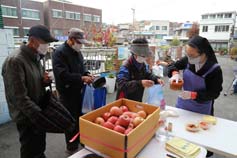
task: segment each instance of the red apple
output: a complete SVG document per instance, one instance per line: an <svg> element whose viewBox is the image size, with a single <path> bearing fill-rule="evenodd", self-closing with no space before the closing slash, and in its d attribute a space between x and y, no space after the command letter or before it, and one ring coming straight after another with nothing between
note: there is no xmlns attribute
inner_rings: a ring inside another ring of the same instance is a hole
<svg viewBox="0 0 237 158"><path fill-rule="evenodd" d="M107 122L104 123L103 126L109 129L112 129L113 130L115 126L114 125L113 123L107 121Z"/></svg>
<svg viewBox="0 0 237 158"><path fill-rule="evenodd" d="M110 110L111 115L115 116L119 116L123 113L121 109L119 107L115 106L113 106Z"/></svg>
<svg viewBox="0 0 237 158"><path fill-rule="evenodd" d="M131 118L134 118L140 115L136 114L138 113L128 111L123 113L123 114L127 115Z"/></svg>
<svg viewBox="0 0 237 158"><path fill-rule="evenodd" d="M124 127L128 127L128 126L130 122L130 117L128 115L124 115L124 114L120 116L117 122L118 122L118 125L120 125Z"/></svg>
<svg viewBox="0 0 237 158"><path fill-rule="evenodd" d="M115 124L118 119L119 118L115 116L111 116L107 121L111 122L111 123Z"/></svg>
<svg viewBox="0 0 237 158"><path fill-rule="evenodd" d="M128 128L132 128L133 129L134 128L134 124L132 123L133 119L131 119L130 124L129 122Z"/></svg>
<svg viewBox="0 0 237 158"><path fill-rule="evenodd" d="M110 112L106 112L101 116L103 117L105 121L107 121L111 115L111 113Z"/></svg>
<svg viewBox="0 0 237 158"><path fill-rule="evenodd" d="M127 135L134 129L132 128L127 128L124 133L126 135Z"/></svg>
<svg viewBox="0 0 237 158"><path fill-rule="evenodd" d="M120 108L122 111L123 112L129 111L127 106L123 105L121 106L120 107Z"/></svg>
<svg viewBox="0 0 237 158"><path fill-rule="evenodd" d="M125 128L119 125L116 125L113 130L119 132L119 133L124 134L125 130Z"/></svg>
<svg viewBox="0 0 237 158"><path fill-rule="evenodd" d="M136 113L141 117L145 119L147 115L145 111L143 110L139 111Z"/></svg>
<svg viewBox="0 0 237 158"><path fill-rule="evenodd" d="M138 116L139 117L135 117L132 122L134 126L135 127L139 125L140 123L144 121L144 119L142 117Z"/></svg>
<svg viewBox="0 0 237 158"><path fill-rule="evenodd" d="M97 124L102 125L105 123L104 119L101 117L97 117L94 122Z"/></svg>

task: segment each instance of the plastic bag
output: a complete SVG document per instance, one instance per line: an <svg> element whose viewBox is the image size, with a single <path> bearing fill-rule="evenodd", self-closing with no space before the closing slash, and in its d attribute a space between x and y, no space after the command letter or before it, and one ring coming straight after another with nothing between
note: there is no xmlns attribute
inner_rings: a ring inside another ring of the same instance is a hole
<svg viewBox="0 0 237 158"><path fill-rule="evenodd" d="M160 65L154 65L152 68L152 70L153 74L160 77L164 77L163 72L163 67Z"/></svg>
<svg viewBox="0 0 237 158"><path fill-rule="evenodd" d="M150 104L158 106L160 106L161 110L164 110L165 109L165 105L166 105L163 93L163 89L161 85L157 84L149 88L148 89L148 94L147 103Z"/></svg>
<svg viewBox="0 0 237 158"><path fill-rule="evenodd" d="M94 108L94 89L92 85L86 85L86 87L84 89L84 95L82 105L82 113L87 113L93 110Z"/></svg>

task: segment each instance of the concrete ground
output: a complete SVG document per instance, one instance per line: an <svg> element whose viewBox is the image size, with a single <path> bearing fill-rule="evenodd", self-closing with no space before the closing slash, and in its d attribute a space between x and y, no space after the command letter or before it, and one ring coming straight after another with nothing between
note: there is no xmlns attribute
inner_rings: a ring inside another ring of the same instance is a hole
<svg viewBox="0 0 237 158"><path fill-rule="evenodd" d="M237 99L237 95L231 95L229 94L226 96L223 95L234 78L232 68L233 65L237 66L237 63L231 60L227 57L222 56L217 58L222 68L224 81L223 86L223 90L220 96L215 103L215 116L235 121L237 121L237 108L236 103ZM18 139L18 134L14 122L10 122L0 126L0 158L16 158L20 157L19 154L20 145ZM68 156L65 152L65 143L63 134L47 134L47 141L46 154L48 158L65 158ZM164 79L167 85L164 88L164 93L167 105L173 106L177 97L178 93L170 90L168 84L168 78L165 77ZM107 94L107 103L115 100L115 93L113 94ZM215 155L216 158L223 158L223 156ZM225 132L223 131L223 137Z"/></svg>

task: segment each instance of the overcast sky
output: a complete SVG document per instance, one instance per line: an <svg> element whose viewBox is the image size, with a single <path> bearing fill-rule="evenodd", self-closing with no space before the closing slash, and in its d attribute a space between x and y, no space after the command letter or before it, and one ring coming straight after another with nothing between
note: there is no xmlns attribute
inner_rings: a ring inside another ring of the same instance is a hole
<svg viewBox="0 0 237 158"><path fill-rule="evenodd" d="M128 22L132 23L133 19L132 8L136 9L135 10L135 19L140 21L141 20L168 20L174 22L196 21L200 21L201 14L213 12L226 11L237 11L237 0L68 0L76 4L90 7L102 9L102 22L113 24L124 23Z"/></svg>

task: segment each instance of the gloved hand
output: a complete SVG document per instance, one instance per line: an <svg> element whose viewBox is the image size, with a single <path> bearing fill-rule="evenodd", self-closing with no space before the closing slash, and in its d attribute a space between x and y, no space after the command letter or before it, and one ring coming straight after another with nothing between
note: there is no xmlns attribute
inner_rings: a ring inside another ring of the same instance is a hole
<svg viewBox="0 0 237 158"><path fill-rule="evenodd" d="M174 79L175 80L177 84L180 78L181 80L181 77L178 72L176 74L175 72L169 80L171 83Z"/></svg>
<svg viewBox="0 0 237 158"><path fill-rule="evenodd" d="M188 91L184 91L178 96L185 100L190 99L196 99L197 95L197 92Z"/></svg>

